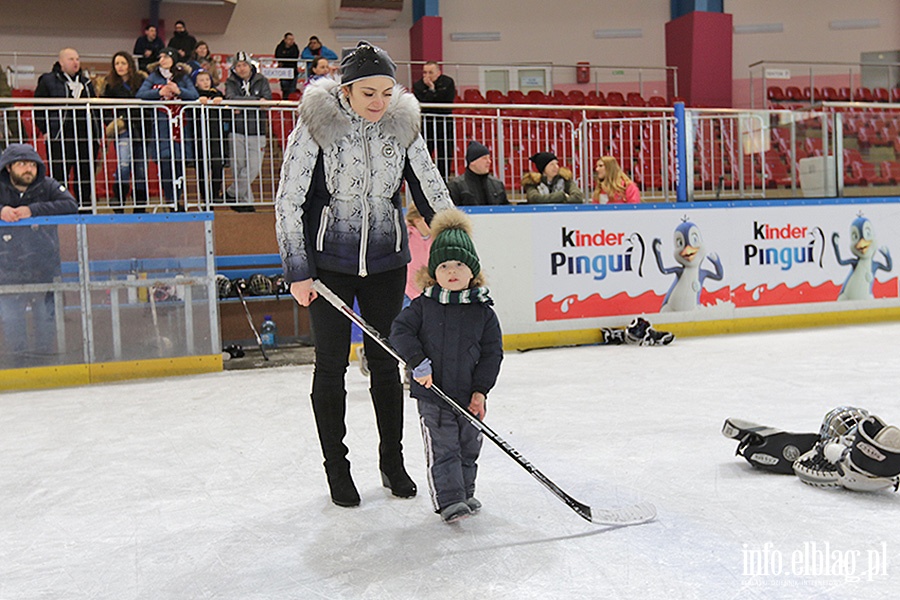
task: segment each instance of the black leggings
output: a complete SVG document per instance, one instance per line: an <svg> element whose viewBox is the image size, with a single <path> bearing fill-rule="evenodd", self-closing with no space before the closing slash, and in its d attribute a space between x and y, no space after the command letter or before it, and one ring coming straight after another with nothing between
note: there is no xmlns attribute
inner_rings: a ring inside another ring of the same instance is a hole
<svg viewBox="0 0 900 600"><path fill-rule="evenodd" d="M312 400L327 470L332 466L344 469L347 449L343 442L346 431L345 421L346 392L344 379L348 365L351 336L351 322L323 298L317 298L310 306L311 323L316 352L312 391ZM389 334L392 322L401 309L406 281L406 266L397 269L364 277L320 270L317 277L350 307L356 298L362 318L386 338ZM364 336L364 345L370 373L371 391L381 440L380 451L382 462L396 463L401 458L403 388L400 383L397 361L368 336Z"/></svg>

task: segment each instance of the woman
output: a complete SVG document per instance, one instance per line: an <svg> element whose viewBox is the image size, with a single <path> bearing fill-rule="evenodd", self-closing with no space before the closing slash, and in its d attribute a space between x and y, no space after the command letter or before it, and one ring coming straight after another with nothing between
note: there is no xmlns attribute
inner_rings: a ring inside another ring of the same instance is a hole
<svg viewBox="0 0 900 600"><path fill-rule="evenodd" d="M326 77L307 88L299 108L300 120L288 141L276 203L276 230L286 277L291 283L291 293L300 305L309 307L316 352L311 398L332 502L341 507L359 506L360 498L352 479L344 441L346 405L344 379L348 365L351 323L313 290L313 280L317 278L351 306L356 298L363 318L386 337L402 303L406 281L406 265L410 257L399 192L404 179L420 213L429 221L436 211L452 207L449 194L419 132L420 114L416 98L395 84L395 64L383 50L363 41L341 61L341 82ZM371 375L370 388L380 440L379 454L382 482L397 497L413 497L418 489L405 470L402 457L403 395L396 361L368 337L363 342Z"/></svg>
<svg viewBox="0 0 900 600"><path fill-rule="evenodd" d="M115 213L122 213L124 203L130 191L130 182L133 169L135 178L134 201L146 203L146 178L141 145L132 141L132 126L140 123L139 112L132 115L133 108L113 108L106 129L107 138L116 142L117 167L113 189L114 197L113 204ZM144 75L137 69L131 54L123 50L114 54L111 61L111 69L106 78L102 97L134 99L144 80Z"/></svg>
<svg viewBox="0 0 900 600"><path fill-rule="evenodd" d="M595 186L592 196L592 203L608 204L641 203L640 192L637 185L622 171L616 159L610 156L605 156L598 159L595 168Z"/></svg>
<svg viewBox="0 0 900 600"><path fill-rule="evenodd" d="M530 161L538 168L538 172L531 172L524 174L522 181L523 187L528 204L534 204L568 203L579 204L584 203L584 195L574 182L572 172L568 169L560 167L557 157L552 152L540 152L530 157Z"/></svg>
<svg viewBox="0 0 900 600"><path fill-rule="evenodd" d="M145 114L145 123L148 135L143 136L146 155L158 163L164 197L168 204L174 204L176 211L184 211L183 190L176 200L175 182L182 178L181 144L173 142L171 132L171 118L181 107L173 104L168 110L163 109L152 111L152 115ZM168 47L160 51L159 63L149 66L150 73L136 94L139 99L155 101L197 100L199 96L191 80L186 65L174 63L178 53L174 48Z"/></svg>
<svg viewBox="0 0 900 600"><path fill-rule="evenodd" d="M311 67L306 84L306 86L310 85L316 81L328 75L331 71L329 60L325 57L318 57L311 62Z"/></svg>
<svg viewBox="0 0 900 600"><path fill-rule="evenodd" d="M191 60L188 63L192 70L191 77L196 86L196 76L198 72L202 70L209 73L213 87L219 86L220 81L220 77L218 64L216 63L211 55L208 44L201 40L197 44L192 54Z"/></svg>

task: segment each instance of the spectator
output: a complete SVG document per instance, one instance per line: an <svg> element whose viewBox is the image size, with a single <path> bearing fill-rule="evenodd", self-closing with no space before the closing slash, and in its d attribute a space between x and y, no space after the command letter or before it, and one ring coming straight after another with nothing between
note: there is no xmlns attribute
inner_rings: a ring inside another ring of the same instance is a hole
<svg viewBox="0 0 900 600"><path fill-rule="evenodd" d="M531 162L538 168L538 172L531 172L524 174L522 182L527 201L530 204L572 203L579 204L584 202L584 195L574 182L572 172L568 169L560 167L557 157L552 152L540 152L530 157Z"/></svg>
<svg viewBox="0 0 900 600"><path fill-rule="evenodd" d="M318 37L314 35L309 38L307 46L302 51L301 58L308 61L306 67L307 76L311 72L312 62L315 58L320 57L326 58L330 61L334 61L338 59L337 53L322 45Z"/></svg>
<svg viewBox="0 0 900 600"><path fill-rule="evenodd" d="M189 34L186 28L185 22L182 19L175 22L173 37L169 41L167 46L176 50L177 52L176 62L187 63L190 59L197 44L196 38Z"/></svg>
<svg viewBox="0 0 900 600"><path fill-rule="evenodd" d="M595 187L592 194L592 203L608 204L629 203L641 203L640 192L637 185L622 171L616 159L611 156L605 156L597 160L595 168Z"/></svg>
<svg viewBox="0 0 900 600"><path fill-rule="evenodd" d="M37 152L29 144L9 144L0 157L0 221L12 223L36 217L77 213L78 206L74 198L61 183L47 176L45 166ZM18 368L52 362L56 338L54 293L49 291L8 294L0 294L0 321L3 325L4 341L0 354L4 368ZM1 228L3 241L0 245L0 285L12 285L50 283L61 274L59 242L56 225L33 225ZM34 332L29 341L26 312L30 305Z"/></svg>
<svg viewBox="0 0 900 600"><path fill-rule="evenodd" d="M448 116L452 113L452 108L432 108L422 109L424 130L424 137L428 145L429 150L434 154L436 164L439 171L445 179L451 175L451 163L453 156L453 148L455 144L454 125L452 117ZM440 67L436 61L430 61L424 64L422 78L413 84L413 92L420 103L452 104L456 98L455 83L451 77L442 74Z"/></svg>
<svg viewBox="0 0 900 600"><path fill-rule="evenodd" d="M22 142L21 135L21 129L19 124L18 111L8 109L12 108L9 105L0 107L8 110L0 110L0 152L4 149L8 143ZM12 90L8 82L5 68L0 64L0 97L12 97Z"/></svg>
<svg viewBox="0 0 900 600"><path fill-rule="evenodd" d="M176 211L184 211L183 190L176 196L176 182L181 187L182 175L182 166L181 145L173 142L171 127L171 111L164 108L150 112L149 119L145 110L145 124L148 128L150 136L142 136L145 144L144 154L157 162L159 167L164 198L168 204L174 205ZM199 96L190 78L187 67L182 63L176 63L177 49L166 47L160 53L160 59L158 65L151 65L151 71L136 95L143 100L172 102L179 100L196 100ZM143 212L143 209L135 209L135 212Z"/></svg>
<svg viewBox="0 0 900 600"><path fill-rule="evenodd" d="M363 41L341 61L341 83L325 78L306 89L299 110L300 117L287 145L276 203L276 231L285 272L293 296L301 306L308 306L315 334L316 355L311 398L332 502L343 507L358 506L361 498L352 480L345 442L346 377L350 347L351 323L313 290L315 277L351 305L357 299L363 317L385 336L401 308L409 259L408 240L399 218L401 186L406 179L408 192L427 221L436 211L452 207L449 196L418 132L417 104L413 96L396 86L395 64L383 50ZM369 338L363 342L371 373L370 389L379 436L379 464L383 484L399 497L414 497L418 489L404 468L402 449L403 425L403 393L396 360Z"/></svg>
<svg viewBox="0 0 900 600"><path fill-rule="evenodd" d="M192 80L196 85L196 73L202 70L208 73L213 87L218 86L221 81L219 66L212 56L208 44L201 40L197 44L192 55L191 61L188 63L192 70L191 74Z"/></svg>
<svg viewBox="0 0 900 600"><path fill-rule="evenodd" d="M116 147L117 168L113 185L114 198L111 202L115 212L121 213L131 187L131 177L133 171L135 179L134 199L136 204L140 202L146 204L147 200L143 145L139 140L141 136L139 110L127 108L113 108L107 112L106 138L114 142ZM105 98L134 99L145 78L142 71L136 71L133 56L124 51L114 54L102 93Z"/></svg>
<svg viewBox="0 0 900 600"><path fill-rule="evenodd" d="M265 109L251 107L244 109L235 109L231 136L232 140L231 155L233 183L226 192L226 197L241 203L254 203L252 185L260 173L266 145L266 135L268 123ZM231 73L226 83L226 99L231 100L272 100L272 95L268 79L258 72L248 53L239 51L233 59ZM245 205L234 209L240 212L254 212L254 207Z"/></svg>
<svg viewBox="0 0 900 600"><path fill-rule="evenodd" d="M448 188L454 204L458 206L473 205L505 205L509 204L506 192L503 183L498 179L490 175L492 160L490 150L485 146L476 141L470 141L466 153L466 171L461 175L451 179L448 183Z"/></svg>
<svg viewBox="0 0 900 600"><path fill-rule="evenodd" d="M150 65L158 60L159 53L164 46L163 40L159 38L156 25L148 25L144 30L144 34L136 39L133 51L133 54L138 56L138 68L146 73Z"/></svg>
<svg viewBox="0 0 900 600"><path fill-rule="evenodd" d="M405 219L406 223L411 259L407 266L407 280L403 305L404 309L415 298L422 294L423 288L417 280L417 273L427 265L432 241L430 227L416 207L413 205L408 207Z"/></svg>
<svg viewBox="0 0 900 600"><path fill-rule="evenodd" d="M292 78L280 80L280 85L282 92L282 98L285 100L289 99L289 95L297 91L297 79L299 71L298 66L298 60L300 56L300 50L292 33L289 32L284 35L283 39L277 46L274 53L275 58L286 59L291 59L279 61L278 66L285 69L289 68L292 69L293 74Z"/></svg>
<svg viewBox="0 0 900 600"><path fill-rule="evenodd" d="M90 204L92 197L91 174L93 161L99 151L100 127L95 114L87 110L85 106L35 109L35 124L48 142L49 172L51 177L65 184L70 170L75 169L75 184L71 187L77 190L77 198L82 205L86 206ZM81 70L79 53L70 47L59 51L59 60L54 65L52 71L40 76L34 96L69 99L97 98L94 86L89 77Z"/></svg>
<svg viewBox="0 0 900 600"><path fill-rule="evenodd" d="M312 66L305 85L309 85L320 78L328 76L332 71L328 58L320 57L313 60L311 64Z"/></svg>
<svg viewBox="0 0 900 600"><path fill-rule="evenodd" d="M210 108L204 111L194 111L195 118L193 124L195 147L194 153L200 197L206 200L221 198L226 151L227 129L222 110L218 108ZM215 106L221 103L225 96L217 88L213 87L211 75L203 69L196 74L196 85L200 103L206 105L211 104ZM206 127L199 121L200 115L206 115ZM207 174L211 175L210 188L207 192ZM208 142L204 147L204 140Z"/></svg>

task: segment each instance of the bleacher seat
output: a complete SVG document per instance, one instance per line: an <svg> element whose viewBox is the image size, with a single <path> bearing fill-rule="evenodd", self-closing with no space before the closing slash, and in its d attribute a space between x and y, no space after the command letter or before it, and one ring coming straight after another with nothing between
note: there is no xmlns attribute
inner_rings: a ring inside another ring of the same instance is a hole
<svg viewBox="0 0 900 600"><path fill-rule="evenodd" d="M890 179L881 175L878 171L876 165L866 162L854 162L851 166L852 175L859 180L859 185L865 186L868 185L887 185Z"/></svg>
<svg viewBox="0 0 900 600"><path fill-rule="evenodd" d="M900 161L883 161L881 164L881 173L882 177L886 178L891 185L896 185L900 184Z"/></svg>
<svg viewBox="0 0 900 600"><path fill-rule="evenodd" d="M865 87L858 87L854 92L853 96L853 100L857 102L873 102L874 98L872 92L869 88Z"/></svg>
<svg viewBox="0 0 900 600"><path fill-rule="evenodd" d="M781 87L777 86L769 86L767 89L767 99L772 102L782 102L787 99L784 92Z"/></svg>
<svg viewBox="0 0 900 600"><path fill-rule="evenodd" d="M604 93L600 91L591 90L586 94L585 99L585 104L590 105L594 105L601 106L606 104L606 99Z"/></svg>
<svg viewBox="0 0 900 600"><path fill-rule="evenodd" d="M826 86L821 89L822 99L826 101L840 101L839 95L837 91L834 87Z"/></svg>
<svg viewBox="0 0 900 600"><path fill-rule="evenodd" d="M626 102L625 97L622 93L617 91L612 91L614 92L609 92L606 96L606 104L610 106L626 106Z"/></svg>
<svg viewBox="0 0 900 600"><path fill-rule="evenodd" d="M577 89L572 89L567 94L567 99L566 103L570 105L584 105L586 102L586 96L584 92Z"/></svg>
<svg viewBox="0 0 900 600"><path fill-rule="evenodd" d="M525 104L547 104L547 98L543 91L537 90L530 90L525 97Z"/></svg>
<svg viewBox="0 0 900 600"><path fill-rule="evenodd" d="M485 94L485 98L488 103L503 104L509 103L507 96L498 90L487 90Z"/></svg>
<svg viewBox="0 0 900 600"><path fill-rule="evenodd" d="M876 102L883 102L885 103L890 102L890 94L886 88L874 88L872 91L873 97Z"/></svg>
<svg viewBox="0 0 900 600"><path fill-rule="evenodd" d="M522 104L526 103L525 98L525 94L519 90L509 90L508 95L509 103Z"/></svg>
<svg viewBox="0 0 900 600"><path fill-rule="evenodd" d="M785 88L785 96L788 101L795 102L803 102L804 100L808 100L808 98L804 99L804 95L800 88L796 86L789 86Z"/></svg>
<svg viewBox="0 0 900 600"><path fill-rule="evenodd" d="M469 88L464 90L463 97L463 102L471 104L481 104L486 103L486 100L482 94L479 89L473 88Z"/></svg>

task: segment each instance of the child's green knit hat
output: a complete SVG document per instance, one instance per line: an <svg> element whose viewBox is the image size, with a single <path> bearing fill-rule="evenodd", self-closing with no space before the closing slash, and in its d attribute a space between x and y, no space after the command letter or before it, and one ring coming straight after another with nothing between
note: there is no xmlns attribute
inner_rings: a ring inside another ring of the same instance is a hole
<svg viewBox="0 0 900 600"><path fill-rule="evenodd" d="M430 225L433 240L428 263L428 273L433 279L437 267L444 262L453 260L461 262L469 267L474 278L480 273L481 267L474 244L471 238L471 222L465 213L457 209L442 210L434 216Z"/></svg>

